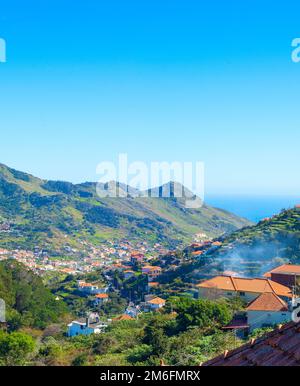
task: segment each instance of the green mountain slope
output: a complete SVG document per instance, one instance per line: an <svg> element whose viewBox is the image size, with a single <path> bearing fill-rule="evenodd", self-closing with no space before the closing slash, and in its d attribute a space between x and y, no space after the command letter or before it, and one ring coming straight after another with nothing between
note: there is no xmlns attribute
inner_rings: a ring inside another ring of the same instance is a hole
<svg viewBox="0 0 300 386"><path fill-rule="evenodd" d="M193 257L194 248L190 247L182 251L182 255L186 257L188 263L178 269L174 277L181 277L184 271L185 281L207 278L228 272L234 272L242 276L255 277L259 277L275 267L282 264L287 263L300 264L300 208L294 208L292 209L284 210L279 214L271 218L260 222L256 225L247 227L220 238L222 242L221 247L214 249L208 249L204 254L197 257Z"/></svg>
<svg viewBox="0 0 300 386"><path fill-rule="evenodd" d="M231 234L227 236L223 245L219 252L221 255L230 251L229 247L239 254L241 258L249 259L251 257L256 259L262 263L271 259L283 259L296 263L300 263L300 209L294 208L292 209L284 210L279 214L271 218L260 222L256 225L251 227L247 227Z"/></svg>
<svg viewBox="0 0 300 386"><path fill-rule="evenodd" d="M99 198L96 192L96 183L74 184L62 181L46 181L0 164L0 225L9 224L9 231L4 232L0 231L0 242L3 247L18 247L31 249L38 246L57 253L61 251L63 245L67 244L74 247L80 247L80 242L88 242L96 244L104 240L128 238L133 241L143 239L153 243L158 241L168 246L173 246L182 241L187 242L191 241L196 233L201 232L214 237L247 226L249 222L223 210L210 207L205 205L199 209L185 209L184 200L175 197L163 198L140 197L140 193L130 189L131 196L124 198ZM120 189L127 190L125 186L120 184ZM103 189L108 188L103 184Z"/></svg>

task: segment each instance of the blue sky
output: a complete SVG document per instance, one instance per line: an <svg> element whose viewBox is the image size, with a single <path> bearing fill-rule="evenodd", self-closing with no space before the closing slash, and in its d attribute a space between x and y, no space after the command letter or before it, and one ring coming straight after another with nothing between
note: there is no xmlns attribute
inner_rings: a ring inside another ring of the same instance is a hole
<svg viewBox="0 0 300 386"><path fill-rule="evenodd" d="M7 63L0 65L0 96L1 162L43 178L76 181L97 180L96 165L101 161L116 160L119 153L128 153L129 161L204 161L206 170L206 192L236 194L298 194L300 189L299 169L300 157L299 147L300 135L299 93L300 65L291 61L291 41L300 35L300 4L296 1L277 2L260 0L243 1L142 0L77 0L21 1L11 0L0 3L0 37L7 41Z"/></svg>

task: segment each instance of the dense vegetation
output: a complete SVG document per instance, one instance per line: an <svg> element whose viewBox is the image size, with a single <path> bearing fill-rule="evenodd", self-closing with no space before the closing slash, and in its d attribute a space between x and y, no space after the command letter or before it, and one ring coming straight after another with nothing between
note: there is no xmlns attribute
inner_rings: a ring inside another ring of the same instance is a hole
<svg viewBox="0 0 300 386"><path fill-rule="evenodd" d="M72 365L76 366L91 365L103 366L108 365L158 365L161 360L170 365L196 365L228 349L234 348L243 343L231 333L225 333L222 329L231 319L234 312L241 309L243 305L238 299L213 301L207 300L197 300L183 296L170 296L164 309L154 313L143 313L136 319L124 321L111 321L105 333L69 338L65 336L67 321L71 321L71 315L64 318L67 306L74 315L84 315L89 309L88 299L77 294L75 288L76 279L70 275L57 281L48 278L48 284L53 292L60 294L60 301L55 300L55 296L45 286L40 278L15 261L0 262L0 297L4 298L7 304L7 324L0 324L0 365ZM99 310L100 316L106 320L107 316L117 315L123 312L127 302L121 295L122 291L110 292L110 301ZM97 281L101 284L102 279L99 271L83 276L84 280ZM130 282L136 289L139 285L139 277L136 282ZM126 281L119 278L127 292ZM78 302L80 298L83 302L80 307ZM264 333L259 330L257 334Z"/></svg>
<svg viewBox="0 0 300 386"><path fill-rule="evenodd" d="M63 302L56 301L52 293L44 285L41 279L28 270L22 265L14 261L4 261L0 263L0 298L4 300L6 304L6 319L9 331L16 330L22 327L27 327L44 328L50 323L57 322L61 316L67 312L67 309Z"/></svg>

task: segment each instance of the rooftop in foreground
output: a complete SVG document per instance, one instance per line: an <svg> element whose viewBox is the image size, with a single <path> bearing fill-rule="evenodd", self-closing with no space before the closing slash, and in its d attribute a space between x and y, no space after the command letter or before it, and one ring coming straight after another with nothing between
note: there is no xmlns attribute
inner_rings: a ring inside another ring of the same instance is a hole
<svg viewBox="0 0 300 386"><path fill-rule="evenodd" d="M234 350L230 351L225 351L225 353L204 363L203 366L300 366L300 323L291 322L273 331Z"/></svg>

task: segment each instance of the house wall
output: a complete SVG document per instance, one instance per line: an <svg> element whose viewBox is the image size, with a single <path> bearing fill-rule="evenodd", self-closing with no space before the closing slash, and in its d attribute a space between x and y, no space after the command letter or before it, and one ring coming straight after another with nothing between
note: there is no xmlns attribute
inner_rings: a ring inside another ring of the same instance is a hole
<svg viewBox="0 0 300 386"><path fill-rule="evenodd" d="M271 280L288 287L291 288L296 285L299 281L300 277L298 276L286 274L278 273L271 273Z"/></svg>
<svg viewBox="0 0 300 386"><path fill-rule="evenodd" d="M245 293L234 291L229 291L231 290L226 291L214 288L205 288L199 287L198 296L199 299L209 299L213 300L221 298L232 298L236 296L239 296L248 303L256 298L260 295L260 293L244 292Z"/></svg>
<svg viewBox="0 0 300 386"><path fill-rule="evenodd" d="M100 288L99 288L96 286L93 286L89 287L79 287L79 290L84 293L89 294L97 294L106 293L108 291L108 287Z"/></svg>
<svg viewBox="0 0 300 386"><path fill-rule="evenodd" d="M152 310L156 310L161 308L164 307L165 304L152 304L150 303L149 305Z"/></svg>
<svg viewBox="0 0 300 386"><path fill-rule="evenodd" d="M291 313L288 311L273 312L271 311L247 311L248 323L250 327L250 331L251 331L256 328L260 328L266 326L272 326L276 324L280 324L291 320Z"/></svg>
<svg viewBox="0 0 300 386"><path fill-rule="evenodd" d="M94 300L94 304L97 305L101 305L107 302L108 300L108 298L97 298Z"/></svg>
<svg viewBox="0 0 300 386"><path fill-rule="evenodd" d="M68 326L68 330L67 335L70 337L78 335L89 335L93 333L94 331L92 328L88 327L85 325L75 323L70 326Z"/></svg>

